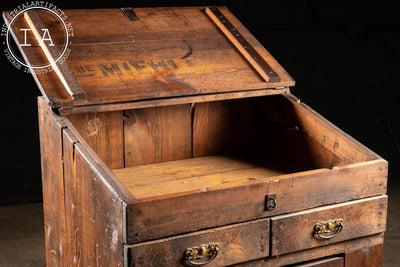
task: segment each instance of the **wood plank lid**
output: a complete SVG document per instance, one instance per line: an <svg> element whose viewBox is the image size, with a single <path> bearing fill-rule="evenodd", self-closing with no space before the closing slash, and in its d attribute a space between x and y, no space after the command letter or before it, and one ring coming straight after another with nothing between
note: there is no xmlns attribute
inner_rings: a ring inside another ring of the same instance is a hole
<svg viewBox="0 0 400 267"><path fill-rule="evenodd" d="M73 36L68 39L68 56L52 65L55 71L39 74L33 74L42 92L49 100L53 108L64 110L80 107L95 110L95 106L141 101L160 101L174 98L217 95L231 93L258 92L266 89L293 86L295 82L278 63L225 7L170 7L166 8L138 8L71 10L64 11L73 30ZM59 53L65 49L63 32L57 31L62 25L49 12L32 10L25 13L22 19L12 25L12 34L25 58L32 67L46 61L53 64ZM50 46L49 42L39 45L40 35L44 28L49 29L56 46ZM27 31L20 31L23 26L36 36L35 43L30 46L21 46L25 41Z"/></svg>

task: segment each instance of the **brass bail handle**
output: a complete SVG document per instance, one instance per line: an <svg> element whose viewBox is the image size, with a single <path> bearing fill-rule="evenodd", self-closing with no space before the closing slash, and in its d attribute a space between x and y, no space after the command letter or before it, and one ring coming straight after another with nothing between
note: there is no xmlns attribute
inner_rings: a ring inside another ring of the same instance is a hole
<svg viewBox="0 0 400 267"><path fill-rule="evenodd" d="M336 219L334 220L330 220L323 222L317 223L314 227L314 236L318 237L320 239L330 239L336 236L342 231L344 223L344 219Z"/></svg>
<svg viewBox="0 0 400 267"><path fill-rule="evenodd" d="M201 245L196 247L188 248L185 251L185 258L188 263L192 265L204 265L210 262L215 259L215 258L218 254L219 248L219 244L217 243L211 243L207 245Z"/></svg>

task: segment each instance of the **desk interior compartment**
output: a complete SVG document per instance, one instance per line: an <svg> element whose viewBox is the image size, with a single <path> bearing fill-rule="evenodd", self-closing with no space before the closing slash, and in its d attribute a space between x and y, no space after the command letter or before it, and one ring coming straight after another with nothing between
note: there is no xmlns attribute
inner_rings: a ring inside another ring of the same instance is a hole
<svg viewBox="0 0 400 267"><path fill-rule="evenodd" d="M127 110L69 115L68 119L94 151L112 171L114 177L132 196L132 204L127 206L128 240L134 243L186 232L311 208L323 204L330 204L382 193L386 190L386 162L338 129L291 95L270 96L154 107ZM267 210L266 202L271 194L277 203L273 210Z"/></svg>

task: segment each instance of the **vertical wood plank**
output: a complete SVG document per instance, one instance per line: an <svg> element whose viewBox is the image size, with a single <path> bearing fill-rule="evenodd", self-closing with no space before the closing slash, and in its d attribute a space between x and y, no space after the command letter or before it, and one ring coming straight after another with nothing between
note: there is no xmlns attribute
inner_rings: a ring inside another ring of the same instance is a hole
<svg viewBox="0 0 400 267"><path fill-rule="evenodd" d="M62 157L63 157L62 144L62 132L63 124L61 118L53 116L52 111L48 103L42 98L38 98L38 105L40 137L41 159L42 172L43 194L44 221L45 225L46 260L47 266L67 266L65 262L67 241L65 237L65 218L64 195L64 183Z"/></svg>
<svg viewBox="0 0 400 267"><path fill-rule="evenodd" d="M65 201L67 218L68 258L68 266L123 266L123 242L124 238L123 221L125 204L113 193L96 167L91 156L87 153L85 149L75 138L69 130L64 130L64 160L65 184Z"/></svg>
<svg viewBox="0 0 400 267"><path fill-rule="evenodd" d="M378 245L367 247L354 251L345 253L345 267L380 267L382 266L383 258L383 244L378 244Z"/></svg>
<svg viewBox="0 0 400 267"><path fill-rule="evenodd" d="M71 115L67 117L90 146L96 153L111 169L124 167L123 130L123 111L115 111L111 112L88 113Z"/></svg>
<svg viewBox="0 0 400 267"><path fill-rule="evenodd" d="M124 137L125 147L125 166L129 167L166 161L183 159L191 157L191 122L190 105L181 105L160 107L131 110L125 111Z"/></svg>
<svg viewBox="0 0 400 267"><path fill-rule="evenodd" d="M79 256L77 245L77 235L75 235L75 225L77 213L76 204L78 196L76 190L76 186L77 184L74 178L75 168L74 160L75 154L75 147L74 147L77 142L77 140L73 134L69 134L69 130L63 130L63 143L64 165L65 205L66 227L66 238L69 244L67 247L67 255L66 262L68 266L74 266L79 260Z"/></svg>
<svg viewBox="0 0 400 267"><path fill-rule="evenodd" d="M251 104L251 100L247 99L240 99L242 100L209 102L201 103L196 104L194 111L193 122L193 157L197 157L216 154L235 152L240 152L249 149L253 133L253 110Z"/></svg>

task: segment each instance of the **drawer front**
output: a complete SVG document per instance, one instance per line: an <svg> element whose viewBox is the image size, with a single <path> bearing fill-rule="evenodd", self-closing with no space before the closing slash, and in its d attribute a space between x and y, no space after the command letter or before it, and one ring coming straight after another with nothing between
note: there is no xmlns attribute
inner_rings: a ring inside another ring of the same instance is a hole
<svg viewBox="0 0 400 267"><path fill-rule="evenodd" d="M386 225L387 195L338 204L275 217L271 218L271 255L274 256L325 245L351 239L378 233L385 231Z"/></svg>
<svg viewBox="0 0 400 267"><path fill-rule="evenodd" d="M269 219L256 220L258 221L249 222L207 230L159 240L130 245L126 246L128 252L129 266L185 266L190 265L190 262L199 263L204 263L209 262L206 266L224 266L265 257L269 256L269 230L270 226ZM194 260L195 255L190 254L197 254L199 258ZM215 251L215 244L218 244L218 250ZM207 255L203 257L200 254Z"/></svg>

